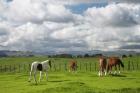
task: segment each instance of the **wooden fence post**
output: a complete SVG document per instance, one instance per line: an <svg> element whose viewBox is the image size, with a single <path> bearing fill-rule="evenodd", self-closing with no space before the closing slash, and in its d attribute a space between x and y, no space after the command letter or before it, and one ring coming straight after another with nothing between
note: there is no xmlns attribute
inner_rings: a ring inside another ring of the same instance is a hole
<svg viewBox="0 0 140 93"><path fill-rule="evenodd" d="M2 64L0 67L0 72L2 72Z"/></svg>
<svg viewBox="0 0 140 93"><path fill-rule="evenodd" d="M24 71L26 71L26 65L24 63Z"/></svg>
<svg viewBox="0 0 140 93"><path fill-rule="evenodd" d="M7 70L6 66L7 67L5 64L5 73Z"/></svg>
<svg viewBox="0 0 140 93"><path fill-rule="evenodd" d="M30 73L31 68L31 64L29 64L28 66L28 70Z"/></svg>
<svg viewBox="0 0 140 93"><path fill-rule="evenodd" d="M90 63L90 72L91 70L91 61Z"/></svg>
<svg viewBox="0 0 140 93"><path fill-rule="evenodd" d="M130 61L128 61L128 72L130 69Z"/></svg>
<svg viewBox="0 0 140 93"><path fill-rule="evenodd" d="M65 62L65 71L67 71L67 64Z"/></svg>
<svg viewBox="0 0 140 93"><path fill-rule="evenodd" d="M19 65L19 74L20 72L20 63Z"/></svg>
<svg viewBox="0 0 140 93"><path fill-rule="evenodd" d="M81 61L80 63L80 72L81 70Z"/></svg>
<svg viewBox="0 0 140 93"><path fill-rule="evenodd" d="M54 69L56 72L56 67L54 63Z"/></svg>
<svg viewBox="0 0 140 93"><path fill-rule="evenodd" d="M137 60L137 70L139 70L139 65Z"/></svg>
<svg viewBox="0 0 140 93"><path fill-rule="evenodd" d="M87 72L87 63L85 63L86 69Z"/></svg>
<svg viewBox="0 0 140 93"><path fill-rule="evenodd" d="M134 64L132 60L131 64L132 62L132 68L134 71L135 67L134 69Z"/></svg>
<svg viewBox="0 0 140 93"><path fill-rule="evenodd" d="M96 61L95 63L95 72L96 70Z"/></svg>
<svg viewBox="0 0 140 93"><path fill-rule="evenodd" d="M59 63L59 71L61 71L61 63Z"/></svg>
<svg viewBox="0 0 140 93"><path fill-rule="evenodd" d="M15 67L15 63L14 65L14 73L16 69Z"/></svg>
<svg viewBox="0 0 140 93"><path fill-rule="evenodd" d="M9 67L10 73L12 70L11 69L11 65L9 65Z"/></svg>

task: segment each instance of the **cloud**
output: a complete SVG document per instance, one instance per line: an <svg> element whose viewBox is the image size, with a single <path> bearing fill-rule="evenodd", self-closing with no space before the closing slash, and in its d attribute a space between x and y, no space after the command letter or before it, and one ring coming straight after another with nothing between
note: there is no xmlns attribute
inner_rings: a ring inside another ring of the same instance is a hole
<svg viewBox="0 0 140 93"><path fill-rule="evenodd" d="M113 4L109 5L104 8L99 8L93 7L95 8L89 8L85 13L87 20L88 21L94 25L97 26L101 25L108 26L112 26L116 27L116 26L120 27L124 27L133 26L139 24L140 20L140 8L139 4L138 6L136 6L125 4L120 4L114 5L116 4ZM94 19L94 21L91 20Z"/></svg>
<svg viewBox="0 0 140 93"><path fill-rule="evenodd" d="M113 2L122 3L123 3L136 4L140 3L140 0L108 0L108 2L113 3Z"/></svg>
<svg viewBox="0 0 140 93"><path fill-rule="evenodd" d="M57 51L55 52L64 51L76 51L99 50L111 50L129 48L128 45L135 46L139 45L140 37L140 5L136 5L128 3L110 4L104 7L91 7L85 10L83 14L75 14L70 11L70 9L66 8L64 3L59 5L51 3L54 1L44 0L24 0L23 2L19 0L14 0L6 4L0 3L2 5L3 5L0 9L0 49L20 50L29 51L37 51L41 52L48 51ZM77 3L85 3L85 0L77 0ZM65 2L64 0L61 0L60 3Z"/></svg>
<svg viewBox="0 0 140 93"><path fill-rule="evenodd" d="M64 5L58 5L47 3L42 0L43 1L37 0L24 0L24 2L22 2L19 0L13 0L13 1L8 4L7 3L7 8L3 10L3 15L8 21L15 22L19 24L23 24L29 22L37 23L41 23L45 21L67 22L72 21L74 20L74 16L73 15L69 10L64 7Z"/></svg>
<svg viewBox="0 0 140 93"><path fill-rule="evenodd" d="M60 1L56 0L42 0L47 3L61 5L59 4L64 5L74 5L84 3L103 3L108 1L106 0L58 0Z"/></svg>

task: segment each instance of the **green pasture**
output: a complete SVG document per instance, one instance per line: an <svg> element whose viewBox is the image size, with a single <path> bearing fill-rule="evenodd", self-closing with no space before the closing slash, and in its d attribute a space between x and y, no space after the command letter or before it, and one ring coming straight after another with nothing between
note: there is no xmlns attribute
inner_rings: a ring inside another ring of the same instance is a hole
<svg viewBox="0 0 140 93"><path fill-rule="evenodd" d="M49 79L47 82L44 77L43 79L40 83L36 85L34 82L35 81L29 82L28 81L28 74L26 73L1 73L0 76L0 93L140 93L140 72L133 71L131 72L123 72L119 75L113 76L109 75L105 77L98 77L96 72L79 72L75 73L63 72L49 72Z"/></svg>
<svg viewBox="0 0 140 93"><path fill-rule="evenodd" d="M98 77L98 58L73 58L77 60L78 64L78 69L77 73L69 73L68 70L67 65L70 60L73 60L70 58L50 58L43 56L45 57L6 57L0 58L0 93L140 93L140 57L137 56L125 58L122 59L125 66L125 68L120 71L123 72L119 75L108 75L105 77ZM44 77L42 81L37 85L33 82L35 81L29 82L28 83L29 72L29 68L30 70L29 64L34 61L41 61L46 60L49 59L53 60L52 67L52 68L49 72L49 81L46 81ZM14 66L15 69L11 68ZM130 68L128 69L129 64ZM11 67L10 69L8 68Z"/></svg>

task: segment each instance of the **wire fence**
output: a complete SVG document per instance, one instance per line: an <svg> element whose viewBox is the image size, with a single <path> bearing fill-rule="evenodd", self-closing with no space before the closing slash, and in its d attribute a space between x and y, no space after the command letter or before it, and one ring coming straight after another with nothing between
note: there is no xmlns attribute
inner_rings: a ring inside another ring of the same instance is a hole
<svg viewBox="0 0 140 93"><path fill-rule="evenodd" d="M29 72L31 67L31 64L14 64L12 65L0 65L0 72L4 72L2 73L7 72L18 73L25 72ZM91 72L98 71L99 67L97 62L84 62L86 63L82 62L78 62L77 64L78 66L77 70L80 71L87 71ZM121 70L126 71L135 71L140 70L140 66L139 62L128 61L127 63L124 63L124 67L125 66L123 70L121 67ZM52 71L56 72L59 71L67 71L69 70L68 65L68 63L53 63L52 66L53 67L49 70Z"/></svg>

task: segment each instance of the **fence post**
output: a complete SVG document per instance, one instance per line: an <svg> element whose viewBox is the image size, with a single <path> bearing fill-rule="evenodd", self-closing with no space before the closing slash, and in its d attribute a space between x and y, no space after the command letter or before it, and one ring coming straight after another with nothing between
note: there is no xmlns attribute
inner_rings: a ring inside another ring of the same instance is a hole
<svg viewBox="0 0 140 93"><path fill-rule="evenodd" d="M134 69L134 64L132 60L131 64L132 62L132 68L134 71L135 67Z"/></svg>
<svg viewBox="0 0 140 93"><path fill-rule="evenodd" d="M10 67L9 68L11 73L11 65L9 65Z"/></svg>
<svg viewBox="0 0 140 93"><path fill-rule="evenodd" d="M28 66L28 70L30 73L31 68L31 64L29 64Z"/></svg>
<svg viewBox="0 0 140 93"><path fill-rule="evenodd" d="M26 65L24 63L24 71L26 71Z"/></svg>
<svg viewBox="0 0 140 93"><path fill-rule="evenodd" d="M7 71L6 68L7 66L5 64L5 73Z"/></svg>
<svg viewBox="0 0 140 93"><path fill-rule="evenodd" d="M14 73L16 69L15 67L15 63L14 65Z"/></svg>
<svg viewBox="0 0 140 93"><path fill-rule="evenodd" d="M91 61L90 63L90 72L91 70Z"/></svg>
<svg viewBox="0 0 140 93"><path fill-rule="evenodd" d="M80 72L81 70L81 61L80 63Z"/></svg>
<svg viewBox="0 0 140 93"><path fill-rule="evenodd" d="M130 69L130 61L128 61L128 72Z"/></svg>
<svg viewBox="0 0 140 93"><path fill-rule="evenodd" d="M61 71L61 63L59 63L59 71Z"/></svg>
<svg viewBox="0 0 140 93"><path fill-rule="evenodd" d="M20 63L19 65L19 74L20 72Z"/></svg>
<svg viewBox="0 0 140 93"><path fill-rule="evenodd" d="M54 69L56 72L56 67L54 63Z"/></svg>
<svg viewBox="0 0 140 93"><path fill-rule="evenodd" d="M137 60L137 71L139 69L138 62Z"/></svg>
<svg viewBox="0 0 140 93"><path fill-rule="evenodd" d="M86 69L87 72L87 63L85 63Z"/></svg>
<svg viewBox="0 0 140 93"><path fill-rule="evenodd" d="M2 64L0 67L0 71L2 72Z"/></svg>
<svg viewBox="0 0 140 93"><path fill-rule="evenodd" d="M2 69L2 68L0 65L0 73Z"/></svg>
<svg viewBox="0 0 140 93"><path fill-rule="evenodd" d="M96 61L95 63L95 72L96 70Z"/></svg>
<svg viewBox="0 0 140 93"><path fill-rule="evenodd" d="M65 62L65 71L67 71L67 64Z"/></svg>

